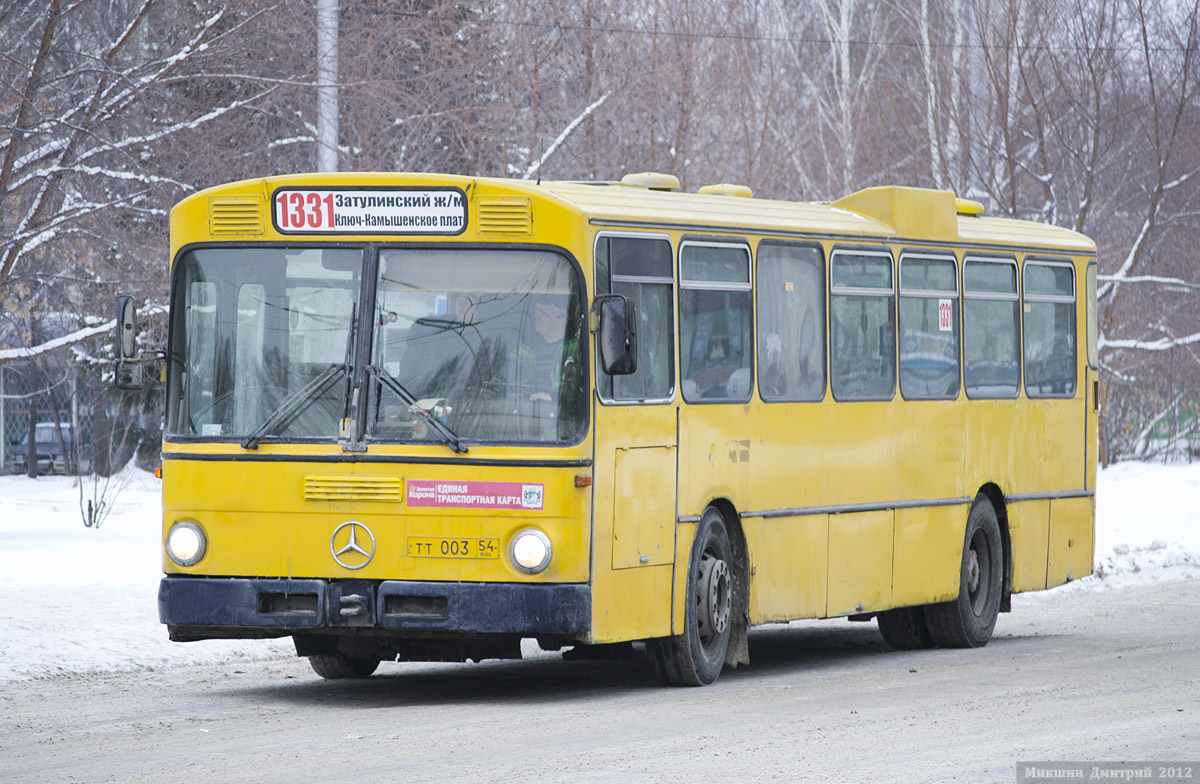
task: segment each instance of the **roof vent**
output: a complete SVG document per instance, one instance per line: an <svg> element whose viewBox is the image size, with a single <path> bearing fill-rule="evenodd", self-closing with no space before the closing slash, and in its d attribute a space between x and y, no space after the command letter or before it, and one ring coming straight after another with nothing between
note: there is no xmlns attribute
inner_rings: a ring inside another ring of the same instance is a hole
<svg viewBox="0 0 1200 784"><path fill-rule="evenodd" d="M724 183L703 186L699 188L698 193L704 195L730 196L744 198L752 198L753 194L751 189L747 186L743 185Z"/></svg>
<svg viewBox="0 0 1200 784"><path fill-rule="evenodd" d="M260 235L264 233L264 200L262 196L246 195L245 196L213 198L210 201L210 234L215 235Z"/></svg>
<svg viewBox="0 0 1200 784"><path fill-rule="evenodd" d="M530 236L533 230L532 201L530 197L518 196L486 196L480 198L478 209L478 230L479 235L498 236Z"/></svg>
<svg viewBox="0 0 1200 784"><path fill-rule="evenodd" d="M957 214L966 216L977 217L983 216L984 212L984 207L982 203L977 201L963 198L956 198L956 208Z"/></svg>
<svg viewBox="0 0 1200 784"><path fill-rule="evenodd" d="M627 186L642 187L650 190L667 192L678 190L680 186L679 179L675 175L653 172L630 173L621 178L621 183Z"/></svg>

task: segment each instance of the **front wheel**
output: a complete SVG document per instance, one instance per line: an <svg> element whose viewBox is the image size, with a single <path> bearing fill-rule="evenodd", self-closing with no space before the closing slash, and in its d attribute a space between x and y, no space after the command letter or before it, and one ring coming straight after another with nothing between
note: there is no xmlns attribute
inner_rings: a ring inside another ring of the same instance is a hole
<svg viewBox="0 0 1200 784"><path fill-rule="evenodd" d="M312 655L307 657L314 672L324 679L360 679L368 677L376 670L382 660L375 658L362 658L337 655Z"/></svg>
<svg viewBox="0 0 1200 784"><path fill-rule="evenodd" d="M958 598L949 602L926 606L925 613L928 628L933 640L939 647L960 648L982 647L990 640L997 619L1003 586L1003 549L996 513L989 499L982 494L976 497L969 514L966 528L964 548L960 571L960 588Z"/></svg>
<svg viewBox="0 0 1200 784"><path fill-rule="evenodd" d="M723 667L730 640L734 606L733 557L726 526L720 513L711 507L705 511L698 526L689 565L684 623L686 628L681 635L647 640L648 659L657 678L666 685L689 686L709 685L716 681Z"/></svg>

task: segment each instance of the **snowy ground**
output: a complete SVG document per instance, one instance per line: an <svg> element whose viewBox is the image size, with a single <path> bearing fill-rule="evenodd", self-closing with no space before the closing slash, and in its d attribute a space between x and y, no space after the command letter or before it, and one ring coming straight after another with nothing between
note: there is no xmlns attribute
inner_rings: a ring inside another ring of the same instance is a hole
<svg viewBox="0 0 1200 784"><path fill-rule="evenodd" d="M159 538L160 502L158 479L132 469L120 477L124 484L109 516L99 528L85 528L81 521L78 481L63 477L0 477L0 682L59 675L156 668L293 655L290 641L213 641L185 644L170 643L157 619L157 587L161 569ZM1164 466L1132 463L1115 466L1101 472L1098 484L1096 575L1052 591L1017 598L1028 610L1064 591L1106 590L1143 582L1200 578L1200 466ZM84 480L84 492L91 492L92 480Z"/></svg>

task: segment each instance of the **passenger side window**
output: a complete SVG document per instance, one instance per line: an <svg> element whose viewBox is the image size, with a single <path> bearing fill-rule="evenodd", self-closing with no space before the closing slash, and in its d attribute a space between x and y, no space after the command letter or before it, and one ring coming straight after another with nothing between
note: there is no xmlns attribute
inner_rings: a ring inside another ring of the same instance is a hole
<svg viewBox="0 0 1200 784"><path fill-rule="evenodd" d="M636 373L611 377L605 373L597 360L597 377L600 396L608 401L641 402L668 401L674 394L674 346L673 257L671 243L667 238L602 235L597 238L595 247L596 289L599 294L612 293L623 294L632 300L637 320L636 325L638 355Z"/></svg>
<svg viewBox="0 0 1200 784"><path fill-rule="evenodd" d="M689 402L748 401L751 393L751 294L749 249L742 245L694 241L683 243L680 252L681 385L684 398Z"/></svg>
<svg viewBox="0 0 1200 784"><path fill-rule="evenodd" d="M759 244L756 276L758 329L758 381L761 398L768 401L820 401L825 395L825 310L824 257L818 246L769 243Z"/></svg>
<svg viewBox="0 0 1200 784"><path fill-rule="evenodd" d="M834 398L840 400L870 400L891 399L895 386L895 340L894 285L891 255L886 252L851 250L838 250L833 253L830 272L831 290L830 303L831 381Z"/></svg>
<svg viewBox="0 0 1200 784"><path fill-rule="evenodd" d="M1011 398L1017 396L1019 384L1018 311L1017 268L1014 260L968 259L963 264L963 342L964 384L967 395L972 398Z"/></svg>
<svg viewBox="0 0 1200 784"><path fill-rule="evenodd" d="M1023 322L1024 346L1024 369L1026 394L1031 397L1073 397L1076 387L1076 345L1074 267L1068 262L1028 262L1024 266L1024 282L1025 302Z"/></svg>
<svg viewBox="0 0 1200 784"><path fill-rule="evenodd" d="M900 390L905 399L953 399L959 392L958 295L956 261L951 258L906 253L900 260L899 343Z"/></svg>

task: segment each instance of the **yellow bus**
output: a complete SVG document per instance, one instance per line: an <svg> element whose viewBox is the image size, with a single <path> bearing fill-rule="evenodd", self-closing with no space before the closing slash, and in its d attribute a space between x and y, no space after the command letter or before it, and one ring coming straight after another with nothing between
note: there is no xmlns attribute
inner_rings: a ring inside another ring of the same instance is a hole
<svg viewBox="0 0 1200 784"><path fill-rule="evenodd" d="M651 670L666 684L704 685L749 659L748 627L805 618L876 619L885 641L900 649L983 646L1014 593L1057 586L1092 572L1097 407L1095 243L1076 232L1030 222L984 217L982 206L948 192L902 187L871 187L827 204L755 199L746 186L722 184L683 194L673 176L644 172L616 182L539 182L428 174L347 173L282 176L227 184L186 198L171 213L171 292L163 466L163 567L158 611L173 640L286 637L322 677L368 677L382 661L458 661L520 657L522 639L586 657L643 642Z"/></svg>

